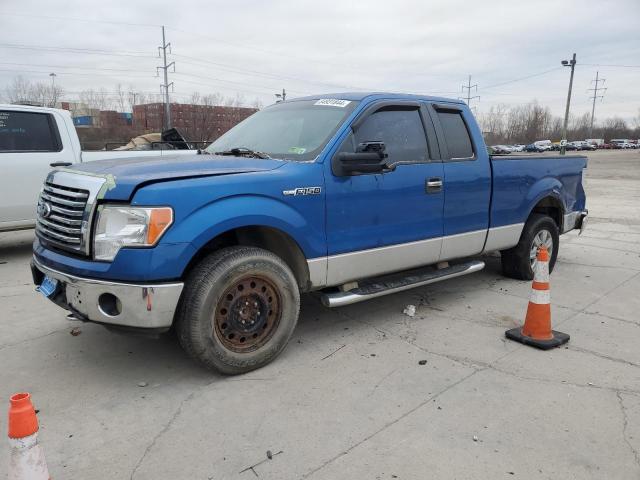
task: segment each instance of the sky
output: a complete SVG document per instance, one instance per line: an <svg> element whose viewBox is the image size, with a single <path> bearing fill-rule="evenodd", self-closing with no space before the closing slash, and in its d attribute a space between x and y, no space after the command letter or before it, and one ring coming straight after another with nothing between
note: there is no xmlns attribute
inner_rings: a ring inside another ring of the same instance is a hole
<svg viewBox="0 0 640 480"><path fill-rule="evenodd" d="M471 85L478 84L471 104L481 114L496 104L523 105L536 100L557 115L564 115L570 69L559 63L577 53L571 113L577 115L591 111L592 81L597 73L606 80L604 98L596 104L596 119L614 116L630 119L640 114L640 0L485 0L479 1L445 0L395 1L299 0L234 0L182 0L174 3L149 0L95 2L84 0L1 0L0 5L0 93L17 74L34 81L51 81L50 73L56 73L55 81L64 88L66 100L78 100L81 90L103 88L114 92L116 85L150 93L159 93L161 80L155 76L161 35L160 25L164 25L177 71L168 76L174 84L173 100L186 101L192 92L217 93L230 97L240 95L247 106L258 99L264 106L275 102L274 94L285 88L288 97L357 90L417 93L457 98L471 74Z"/></svg>

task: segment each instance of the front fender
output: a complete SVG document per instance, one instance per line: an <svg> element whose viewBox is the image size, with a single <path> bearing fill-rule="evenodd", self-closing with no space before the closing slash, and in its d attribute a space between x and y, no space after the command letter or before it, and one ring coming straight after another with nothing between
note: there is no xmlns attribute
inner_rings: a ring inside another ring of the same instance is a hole
<svg viewBox="0 0 640 480"><path fill-rule="evenodd" d="M322 225L322 216L310 215L304 216L293 206L279 200L267 196L245 194L222 198L195 210L172 228L167 240L173 242L190 241L196 252L214 238L223 233L236 228L251 226L263 226L277 229L287 234L296 241L307 258L313 258L326 255L326 247ZM310 223L307 218L318 218L316 224Z"/></svg>

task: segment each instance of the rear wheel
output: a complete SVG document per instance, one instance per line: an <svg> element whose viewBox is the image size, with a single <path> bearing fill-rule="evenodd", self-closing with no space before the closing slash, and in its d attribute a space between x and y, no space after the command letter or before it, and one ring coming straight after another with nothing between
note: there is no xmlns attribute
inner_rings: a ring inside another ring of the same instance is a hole
<svg viewBox="0 0 640 480"><path fill-rule="evenodd" d="M519 243L515 247L501 252L503 274L507 277L524 280L533 280L534 272L538 247L544 245L547 249L549 253L549 272L553 270L557 257L559 246L559 229L555 222L551 217L541 214L532 214L524 226Z"/></svg>
<svg viewBox="0 0 640 480"><path fill-rule="evenodd" d="M300 300L296 279L286 263L269 251L252 247L231 247L219 251L203 259L188 276L176 327L180 343L187 353L206 367L227 374L239 374L264 366L275 358L285 347L292 334L298 319Z"/></svg>

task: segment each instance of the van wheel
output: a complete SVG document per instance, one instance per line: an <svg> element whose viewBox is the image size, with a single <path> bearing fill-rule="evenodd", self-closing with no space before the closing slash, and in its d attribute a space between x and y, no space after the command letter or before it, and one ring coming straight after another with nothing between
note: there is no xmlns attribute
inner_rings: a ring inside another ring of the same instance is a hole
<svg viewBox="0 0 640 480"><path fill-rule="evenodd" d="M300 305L299 291L295 277L284 261L269 251L252 247L229 247L205 257L190 273L185 283L181 305L176 321L176 330L180 344L189 355L207 368L226 374L240 374L262 367L278 356L286 346L297 323Z"/></svg>
<svg viewBox="0 0 640 480"><path fill-rule="evenodd" d="M541 214L532 214L529 218L525 225L519 242L515 247L501 252L502 270L504 275L511 278L523 280L532 280L534 275L534 266L537 261L536 256L538 247L542 245L546 246L549 252L550 257L549 266L549 272L552 272L557 258L559 247L559 229L555 222L551 217Z"/></svg>

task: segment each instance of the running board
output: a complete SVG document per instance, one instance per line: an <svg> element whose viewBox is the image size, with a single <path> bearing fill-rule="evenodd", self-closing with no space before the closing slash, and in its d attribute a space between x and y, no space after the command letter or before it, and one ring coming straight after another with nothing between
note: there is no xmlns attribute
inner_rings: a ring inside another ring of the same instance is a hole
<svg viewBox="0 0 640 480"><path fill-rule="evenodd" d="M321 292L320 298L324 306L332 308L343 306L402 291L425 285L434 283L480 271L484 268L485 263L481 261L471 261L436 270L432 268L415 270L403 272L363 281L360 287L344 292Z"/></svg>

